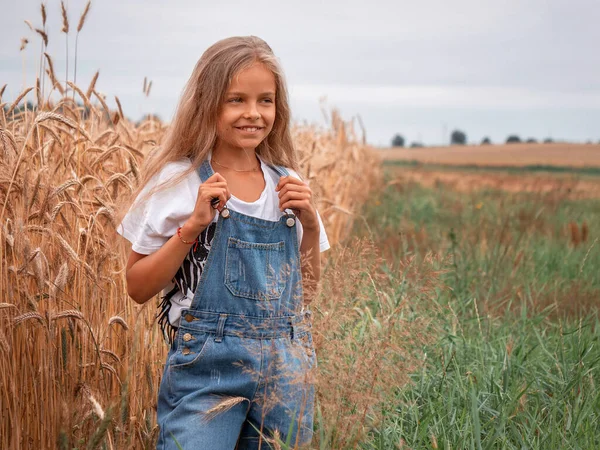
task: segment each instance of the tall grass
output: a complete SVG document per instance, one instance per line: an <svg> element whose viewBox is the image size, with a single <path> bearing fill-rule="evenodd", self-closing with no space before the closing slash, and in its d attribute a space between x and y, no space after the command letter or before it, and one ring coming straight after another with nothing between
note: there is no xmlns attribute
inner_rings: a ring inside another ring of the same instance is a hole
<svg viewBox="0 0 600 450"><path fill-rule="evenodd" d="M118 448L136 448L150 445L156 435L155 412L156 390L166 349L153 321L153 301L140 308L127 298L124 276L126 250L114 233L115 221L114 213L120 197L134 189L142 157L161 139L165 125L149 120L136 127L124 119L107 123L103 112L92 103L90 119L83 119L84 109L65 98L51 108L8 118L0 111L2 121L3 157L0 163L2 217L1 248L2 337L2 404L8 419L2 422L2 448L19 448L26 441L36 448L53 448L58 441L66 448L90 437ZM371 157L368 148L352 143L340 145L337 134L345 132L342 126L326 131L296 129L296 141L313 149L311 176L321 193L319 206L332 243L342 240L354 219L355 200L363 197L368 190L369 177L361 184L342 179L351 171L363 174L362 161ZM322 134L328 134L333 142L328 147ZM334 154L349 154L344 159Z"/></svg>
<svg viewBox="0 0 600 450"><path fill-rule="evenodd" d="M383 420L363 443L363 448L442 448L446 449L485 448L496 449L597 448L600 444L600 396L597 388L600 381L600 334L598 308L600 297L600 252L597 247L600 213L596 200L572 200L568 191L511 193L500 190L455 190L443 183L429 188L415 183L402 171L392 170L386 173L387 187L377 201L364 211L370 228L359 227L358 233L374 235L378 246L386 250L386 263L393 267L406 260L417 261L429 258L431 253L446 257L437 297L430 297L438 307L429 309L440 332L424 349L428 357L423 366L411 374L411 382L399 387L395 394L395 405L382 410Z"/></svg>
<svg viewBox="0 0 600 450"><path fill-rule="evenodd" d="M126 294L124 271L127 249L114 230L119 201L137 186L142 159L160 142L168 125L149 118L136 125L127 119L119 103L116 111L108 106L107 97L99 91L97 74L86 87L69 83L77 101L63 94L63 81L51 69L50 91L44 91L41 79L33 89L38 101L33 111L17 107L31 90L0 106L0 325L0 402L3 418L0 428L0 448L152 448L157 438L156 409L157 390L167 349L155 323L155 301L138 307ZM318 196L318 206L334 250L325 264L323 291L315 306L315 325L321 370L319 376L319 415L324 435L316 440L322 448L337 448L357 442L364 435L373 405L382 400L394 357L380 363L375 352L399 346L399 338L418 325L419 318L404 316L406 302L391 297L395 290L372 284L378 276L360 255L348 253L341 243L347 240L361 206L380 182L380 168L376 154L353 133L353 128L334 112L328 128L294 127L294 139L301 156L301 167ZM365 305L371 294L389 297L385 305ZM412 358L406 358L398 374L414 365ZM362 340L356 348L351 338L358 335ZM387 338L386 347L379 348L379 338ZM352 271L345 271L348 257ZM52 67L49 54L43 59ZM48 45L45 33L42 51Z"/></svg>

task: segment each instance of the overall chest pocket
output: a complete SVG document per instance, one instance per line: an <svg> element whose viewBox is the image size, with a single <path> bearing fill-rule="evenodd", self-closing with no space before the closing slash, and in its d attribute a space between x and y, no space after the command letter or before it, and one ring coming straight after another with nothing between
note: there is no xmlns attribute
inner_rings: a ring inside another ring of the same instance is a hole
<svg viewBox="0 0 600 450"><path fill-rule="evenodd" d="M255 300L275 300L280 298L285 288L287 279L289 278L290 264L286 264L285 257L285 247L283 241L275 243L252 243L229 237L226 254L225 284L232 295Z"/></svg>

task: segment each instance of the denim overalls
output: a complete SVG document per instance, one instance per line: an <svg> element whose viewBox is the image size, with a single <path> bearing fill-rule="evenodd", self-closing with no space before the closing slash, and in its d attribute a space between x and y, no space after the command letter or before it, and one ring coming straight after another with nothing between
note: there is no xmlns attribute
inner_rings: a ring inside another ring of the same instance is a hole
<svg viewBox="0 0 600 450"><path fill-rule="evenodd" d="M309 443L312 437L314 392L313 372L316 362L310 330L310 315L302 309L303 298L301 270L296 225L289 215L283 215L276 223L228 210L230 214L219 214L210 252L190 308L182 311L180 325L168 354L159 390L157 411L160 430L157 449L212 450L254 449L271 449L264 436L270 437L277 430L282 441L301 446ZM214 173L210 164L205 160L198 171L202 183ZM288 175L284 167L271 166L281 176Z"/></svg>

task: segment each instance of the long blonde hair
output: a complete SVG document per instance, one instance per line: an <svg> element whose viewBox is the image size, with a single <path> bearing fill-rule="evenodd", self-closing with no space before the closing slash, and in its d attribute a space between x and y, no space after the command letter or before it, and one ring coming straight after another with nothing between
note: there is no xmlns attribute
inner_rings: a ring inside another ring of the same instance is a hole
<svg viewBox="0 0 600 450"><path fill-rule="evenodd" d="M298 171L298 159L291 139L290 126L290 110L287 89L282 69L270 46L263 40L255 36L243 36L226 38L215 43L206 50L197 63L183 91L172 122L160 147L146 158L139 187L131 196L135 199L143 188L167 163L189 158L192 164L190 169L148 192L148 196L160 189L176 184L200 166L216 143L218 115L229 85L236 74L256 63L261 63L272 72L275 78L276 90L275 100L276 114L272 130L256 149L256 153L269 163L284 166Z"/></svg>

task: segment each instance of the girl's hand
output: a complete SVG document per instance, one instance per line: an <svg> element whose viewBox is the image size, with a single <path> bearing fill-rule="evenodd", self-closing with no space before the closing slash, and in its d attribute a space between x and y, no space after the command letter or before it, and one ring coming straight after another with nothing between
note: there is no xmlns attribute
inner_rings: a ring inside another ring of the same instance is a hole
<svg viewBox="0 0 600 450"><path fill-rule="evenodd" d="M276 187L276 191L279 192L279 207L282 211L286 209L292 209L300 221L305 231L319 231L319 223L316 210L313 205L312 198L312 191L307 183L292 176L285 177L280 177L279 181Z"/></svg>
<svg viewBox="0 0 600 450"><path fill-rule="evenodd" d="M200 185L196 202L194 209L190 218L186 223L185 228L199 233L207 227L213 220L217 210L221 212L225 204L231 197L225 178L216 171L213 175ZM211 204L212 198L218 198L219 202L215 208Z"/></svg>

